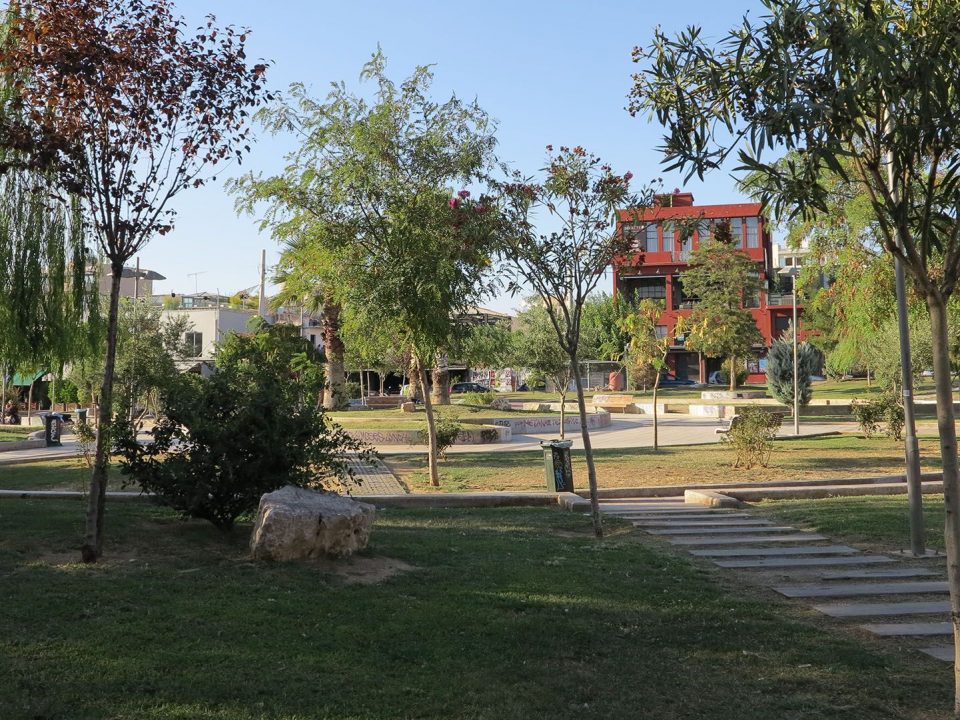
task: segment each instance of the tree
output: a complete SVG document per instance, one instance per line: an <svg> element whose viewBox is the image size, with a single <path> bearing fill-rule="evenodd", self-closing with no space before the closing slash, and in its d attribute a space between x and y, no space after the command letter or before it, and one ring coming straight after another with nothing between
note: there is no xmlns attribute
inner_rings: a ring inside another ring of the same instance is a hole
<svg viewBox="0 0 960 720"><path fill-rule="evenodd" d="M121 471L184 516L206 519L222 530L230 530L239 515L255 511L261 495L286 485L315 486L336 478L349 477L348 455L363 448L326 417L318 405L324 382L320 355L293 325L260 323L252 334L228 334L218 346L215 356L217 371L207 380L188 372L163 390L160 415L153 432L154 443L139 444L133 431L122 434L117 444L123 456ZM365 449L364 458L373 454Z"/></svg>
<svg viewBox="0 0 960 720"><path fill-rule="evenodd" d="M27 11L13 16L0 58L0 73L17 88L0 118L0 147L10 150L0 164L44 170L61 187L80 199L90 228L112 272L107 328L107 352L101 391L96 456L91 479L83 560L94 563L102 553L104 508L113 411L113 380L116 350L120 280L123 267L154 235L170 232L175 214L169 203L180 191L206 182L205 169L226 159L241 159L248 146L247 110L264 99L264 64L247 65L244 54L245 32L217 28L211 18L195 37L185 35L185 22L174 15L170 0L82 0L32 0Z"/></svg>
<svg viewBox="0 0 960 720"><path fill-rule="evenodd" d="M595 468L587 423L582 381L579 369L582 318L585 303L614 257L626 248L626 240L617 232L615 214L618 208L639 208L650 204L640 201L629 189L632 173L616 174L597 157L578 147L561 147L556 154L548 144L548 162L543 181L538 183L519 174L503 186L503 255L511 264L519 277L539 295L571 368L575 381L590 491L594 532L602 537ZM549 230L537 226L537 213L543 213L557 229Z"/></svg>
<svg viewBox="0 0 960 720"><path fill-rule="evenodd" d="M573 377L568 355L559 344L556 331L548 313L542 304L531 297L524 308L517 316L517 322L520 329L513 333L513 351L515 362L528 370L528 383L534 383L540 379L552 381L559 396L561 412L560 433L561 439L565 438L566 398Z"/></svg>
<svg viewBox="0 0 960 720"><path fill-rule="evenodd" d="M88 252L83 219L74 203L60 201L42 190L46 181L40 174L13 170L0 176L0 398L5 398L9 372L33 372L49 370L60 375L65 364L87 356L92 350L100 323L97 284L88 278L88 272L97 268Z"/></svg>
<svg viewBox="0 0 960 720"><path fill-rule="evenodd" d="M456 320L483 298L491 283L489 202L482 197L473 202L464 186L485 179L495 163L493 124L477 103L465 103L455 96L440 104L429 97L432 74L427 67L418 67L412 76L398 86L386 76L384 55L378 51L364 68L360 78L375 83L374 101L370 102L348 91L343 82L335 85L324 103L312 99L302 85L291 86L289 101L270 107L261 116L270 132L295 132L303 139L299 148L288 156L284 174L270 178L247 175L235 185L236 191L272 206L280 219L301 224L311 241L333 249L347 259L340 272L351 277L344 303L364 307L371 317L382 318L399 331L398 339L413 350L420 387L428 387L427 374L437 354L449 346ZM439 485L434 415L429 393L424 393L429 439L428 460L432 485Z"/></svg>
<svg viewBox="0 0 960 720"><path fill-rule="evenodd" d="M717 226L714 236L702 242L690 255L689 268L680 274L685 294L698 298L690 317L686 346L710 357L725 357L729 363L730 391L736 390L737 360L745 358L762 339L752 313L743 306L746 299L759 293L759 283L756 264L743 252L734 246L722 223Z"/></svg>
<svg viewBox="0 0 960 720"><path fill-rule="evenodd" d="M664 307L664 302L643 298L633 312L623 318L620 322L621 328L629 335L628 356L638 368L651 368L653 400L653 449L658 451L658 420L657 395L662 374L667 368L667 358L673 339L669 334L658 334L658 327L661 327L660 320ZM686 329L686 320L679 316L674 328L673 335L683 334Z"/></svg>
<svg viewBox="0 0 960 720"><path fill-rule="evenodd" d="M634 76L631 110L653 112L667 129L664 148L667 165L702 175L735 153L741 169L759 176L762 202L790 216L827 208L828 189L821 180L824 169L843 174L842 159L852 160L867 190L881 243L913 279L930 315L946 515L946 540L956 652L954 713L960 716L960 478L950 365L947 305L960 278L960 108L955 81L960 74L960 35L956 31L960 10L956 3L884 0L865 3L852 0L764 0L769 13L760 23L744 22L718 43L704 41L698 28L691 28L672 39L659 31L649 50L635 49L634 59L648 64ZM796 159L781 166L769 158L771 148L779 152L796 150Z"/></svg>
<svg viewBox="0 0 960 720"><path fill-rule="evenodd" d="M342 332L343 308L338 298L343 295L342 285L347 281L342 272L344 261L333 249L321 243L312 242L305 233L307 229L296 219L287 220L278 218L272 208L260 223L261 229L270 229L275 239L286 243L276 271L275 280L281 283L281 290L274 299L275 304L297 303L309 311L320 313L325 362L325 382L322 404L325 409L341 409L347 405L345 385L345 345ZM253 212L259 188L251 188L251 192L238 199L237 210ZM231 187L238 187L236 183L231 183Z"/></svg>
<svg viewBox="0 0 960 720"><path fill-rule="evenodd" d="M792 327L790 332L775 340L767 354L767 364L766 371L768 388L773 396L782 403L793 407L794 395L793 334ZM812 384L809 376L817 369L818 357L816 349L806 341L797 345L797 373L798 404L805 407L812 397Z"/></svg>

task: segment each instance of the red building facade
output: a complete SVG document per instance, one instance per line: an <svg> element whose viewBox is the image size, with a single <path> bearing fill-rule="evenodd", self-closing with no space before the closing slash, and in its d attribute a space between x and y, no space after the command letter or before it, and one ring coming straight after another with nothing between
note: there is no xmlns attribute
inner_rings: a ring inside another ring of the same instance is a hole
<svg viewBox="0 0 960 720"><path fill-rule="evenodd" d="M765 343L754 347L753 356L745 360L749 383L765 383L765 355L772 342L788 328L792 317L792 296L788 278L779 277L773 263L772 241L770 231L757 203L748 203L696 206L692 194L676 191L672 194L660 196L658 204L639 213L632 210L621 210L618 215L618 231L631 240L635 251L616 258L613 265L614 296L623 295L636 299L648 298L665 302L661 333L674 337L673 330L677 317L691 314L697 300L684 294L680 274L686 268L690 253L713 232L715 225L722 221L729 221L734 243L756 263L761 289L760 296L746 299ZM670 373L705 384L711 371L722 369L723 358L706 358L685 348L682 338L676 338L668 357ZM683 238L674 224L680 220L699 220L691 237Z"/></svg>

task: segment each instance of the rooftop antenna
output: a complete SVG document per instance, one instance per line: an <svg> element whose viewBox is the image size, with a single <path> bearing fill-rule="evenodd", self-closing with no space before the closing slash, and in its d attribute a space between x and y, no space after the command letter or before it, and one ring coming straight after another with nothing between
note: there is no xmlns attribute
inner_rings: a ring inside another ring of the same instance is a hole
<svg viewBox="0 0 960 720"><path fill-rule="evenodd" d="M206 274L207 271L198 271L200 272L188 273L186 277L193 277L195 285L195 295L198 294L198 281L197 279L200 274Z"/></svg>

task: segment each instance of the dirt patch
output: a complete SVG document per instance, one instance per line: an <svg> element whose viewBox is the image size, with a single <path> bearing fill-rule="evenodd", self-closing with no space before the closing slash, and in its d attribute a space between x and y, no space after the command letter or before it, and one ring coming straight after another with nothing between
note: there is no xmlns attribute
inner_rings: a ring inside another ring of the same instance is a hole
<svg viewBox="0 0 960 720"><path fill-rule="evenodd" d="M94 564L86 564L82 563L79 550L44 553L28 558L21 567L30 567L45 566L59 570L72 571L82 568L87 568L103 570L126 567L141 560L135 553L119 553L111 552L108 557L104 557Z"/></svg>
<svg viewBox="0 0 960 720"><path fill-rule="evenodd" d="M375 557L353 556L343 560L320 560L316 562L317 567L322 571L336 576L345 584L373 585L387 580L397 575L418 569L402 560L384 557Z"/></svg>

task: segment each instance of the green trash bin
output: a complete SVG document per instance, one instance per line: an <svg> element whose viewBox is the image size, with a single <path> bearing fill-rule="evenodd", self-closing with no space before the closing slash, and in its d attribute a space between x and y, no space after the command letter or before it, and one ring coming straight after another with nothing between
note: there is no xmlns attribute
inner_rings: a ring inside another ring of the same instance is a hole
<svg viewBox="0 0 960 720"><path fill-rule="evenodd" d="M546 484L549 490L555 492L574 492L574 488L571 458L571 452L572 440L552 440L539 443L544 451L544 460Z"/></svg>
<svg viewBox="0 0 960 720"><path fill-rule="evenodd" d="M86 408L78 408L77 410L78 422L81 424L85 424L87 419L87 412L88 412Z"/></svg>

